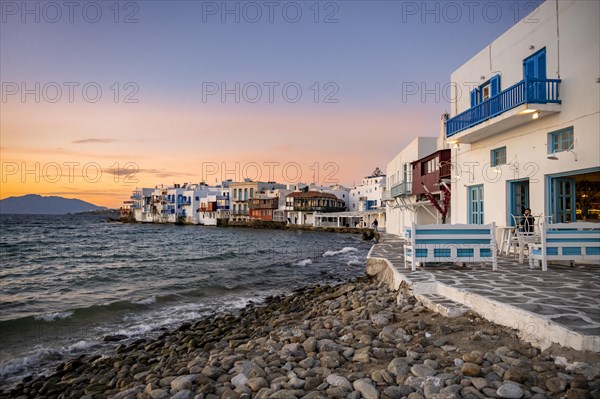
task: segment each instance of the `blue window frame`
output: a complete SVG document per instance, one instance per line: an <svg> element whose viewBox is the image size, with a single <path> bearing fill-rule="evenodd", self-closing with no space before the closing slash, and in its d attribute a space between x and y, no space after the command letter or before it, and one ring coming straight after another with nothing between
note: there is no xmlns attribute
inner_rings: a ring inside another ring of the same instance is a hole
<svg viewBox="0 0 600 399"><path fill-rule="evenodd" d="M474 186L467 187L468 191L468 214L469 224L484 224L484 208L483 185L476 185Z"/></svg>
<svg viewBox="0 0 600 399"><path fill-rule="evenodd" d="M552 132L548 133L548 154L569 150L574 148L574 130L572 126Z"/></svg>
<svg viewBox="0 0 600 399"><path fill-rule="evenodd" d="M500 165L506 164L506 147L502 147L491 150L491 158L490 162L492 167Z"/></svg>

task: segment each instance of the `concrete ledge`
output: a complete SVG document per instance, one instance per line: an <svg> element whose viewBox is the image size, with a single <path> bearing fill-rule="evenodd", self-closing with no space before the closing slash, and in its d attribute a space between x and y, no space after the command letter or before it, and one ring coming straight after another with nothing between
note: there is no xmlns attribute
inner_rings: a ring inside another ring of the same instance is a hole
<svg viewBox="0 0 600 399"><path fill-rule="evenodd" d="M475 313L488 320L500 325L513 328L518 331L521 339L544 350L554 343L580 351L600 352L600 336L585 335L571 330L542 316L462 289L458 289L439 282L413 282L408 276L401 273L386 258L371 257L372 247L367 258L366 273L376 278L391 289L398 290L403 282L407 284L415 297L430 309L444 315L447 309L431 300L427 296L433 294L437 294L457 303L468 307Z"/></svg>

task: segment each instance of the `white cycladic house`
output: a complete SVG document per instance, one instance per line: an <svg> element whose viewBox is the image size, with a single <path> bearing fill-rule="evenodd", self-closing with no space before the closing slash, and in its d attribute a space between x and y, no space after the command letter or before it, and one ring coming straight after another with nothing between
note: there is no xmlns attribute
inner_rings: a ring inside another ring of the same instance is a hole
<svg viewBox="0 0 600 399"><path fill-rule="evenodd" d="M412 194L412 177L413 175L411 163L426 156L435 152L437 148L437 143L438 139L435 137L417 137L398 153L398 154L392 161L388 163L386 171L387 181L387 187L383 200L387 201L386 212L386 232L393 234L400 235L404 234L405 228L410 227L413 221L421 224L436 223L435 215L427 208L425 202L419 203L416 200L416 196Z"/></svg>
<svg viewBox="0 0 600 399"><path fill-rule="evenodd" d="M356 186L349 191L349 211L356 214L360 219L361 227L368 227L372 226L373 221L377 219L378 228L385 229L386 223L386 203L384 200L386 189L386 176L377 168L372 174L363 178L361 184Z"/></svg>
<svg viewBox="0 0 600 399"><path fill-rule="evenodd" d="M600 209L598 189L600 182L600 2L596 1L547 1L452 73L453 91L450 115L445 123L445 135L452 151L453 172L451 206L451 222L479 224L494 222L500 226L513 224L512 215L521 215L525 208L531 208L533 214L542 214L554 222L598 221Z"/></svg>

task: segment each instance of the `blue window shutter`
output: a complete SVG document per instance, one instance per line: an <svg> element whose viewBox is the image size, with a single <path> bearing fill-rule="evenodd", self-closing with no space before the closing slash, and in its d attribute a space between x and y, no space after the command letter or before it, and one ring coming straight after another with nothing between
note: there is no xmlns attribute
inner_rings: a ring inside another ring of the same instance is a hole
<svg viewBox="0 0 600 399"><path fill-rule="evenodd" d="M471 107L474 107L476 104L477 106L477 94L478 88L474 89L470 92L470 99Z"/></svg>
<svg viewBox="0 0 600 399"><path fill-rule="evenodd" d="M500 75L494 75L490 80L491 93L491 97L493 97L499 94L500 92Z"/></svg>
<svg viewBox="0 0 600 399"><path fill-rule="evenodd" d="M541 51L540 51L537 57L537 72L536 77L539 79L546 79L546 53L545 49Z"/></svg>

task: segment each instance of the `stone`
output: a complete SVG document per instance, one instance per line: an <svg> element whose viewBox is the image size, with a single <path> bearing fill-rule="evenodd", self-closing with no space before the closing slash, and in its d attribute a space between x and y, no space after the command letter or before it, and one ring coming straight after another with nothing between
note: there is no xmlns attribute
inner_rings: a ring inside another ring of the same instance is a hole
<svg viewBox="0 0 600 399"><path fill-rule="evenodd" d="M461 369L461 373L466 376L479 376L481 372L481 367L474 363L466 362L462 365Z"/></svg>
<svg viewBox="0 0 600 399"><path fill-rule="evenodd" d="M409 371L409 366L405 359L406 358L394 358L388 365L387 370L394 376L398 376L403 377L407 375Z"/></svg>
<svg viewBox="0 0 600 399"><path fill-rule="evenodd" d="M590 397L590 393L588 390L579 388L571 388L567 390L566 397L569 399L589 399Z"/></svg>
<svg viewBox="0 0 600 399"><path fill-rule="evenodd" d="M471 379L471 382L475 388L481 391L482 389L487 387L489 386L488 382L485 378L475 377Z"/></svg>
<svg viewBox="0 0 600 399"><path fill-rule="evenodd" d="M431 359L428 359L424 360L423 364L430 367L435 370L436 369L439 367L438 363L435 361Z"/></svg>
<svg viewBox="0 0 600 399"><path fill-rule="evenodd" d="M552 377L554 378L549 378L546 382L546 386L549 391L555 393L559 392L563 392L566 389L567 385L567 381L561 378L557 377Z"/></svg>
<svg viewBox="0 0 600 399"><path fill-rule="evenodd" d="M258 392L263 388L265 388L269 386L269 385L267 381L264 377L254 377L256 378L251 378L247 380L247 384L250 389L254 392Z"/></svg>
<svg viewBox="0 0 600 399"><path fill-rule="evenodd" d="M399 386L392 386L388 387L383 390L383 394L390 398L391 399L400 399L404 397L406 397L414 391L413 388L407 385L401 385Z"/></svg>
<svg viewBox="0 0 600 399"><path fill-rule="evenodd" d="M178 392L169 399L190 399L192 394L191 391L187 390L183 390Z"/></svg>
<svg viewBox="0 0 600 399"><path fill-rule="evenodd" d="M329 385L333 387L344 388L351 391L352 390L352 386L348 380L348 379L344 377L337 374L330 374L326 379L326 381Z"/></svg>
<svg viewBox="0 0 600 399"><path fill-rule="evenodd" d="M123 340L128 338L128 336L127 335L117 334L115 335L106 335L103 339L104 342L115 342Z"/></svg>
<svg viewBox="0 0 600 399"><path fill-rule="evenodd" d="M411 370L412 374L413 374L418 377L423 377L423 378L432 376L436 374L436 371L430 367L426 365L422 364L417 364L412 366L410 370Z"/></svg>
<svg viewBox="0 0 600 399"><path fill-rule="evenodd" d="M505 382L497 389L496 393L500 398L513 399L519 399L523 396L524 392L519 386L518 384L510 382Z"/></svg>
<svg viewBox="0 0 600 399"><path fill-rule="evenodd" d="M464 354L462 358L465 362L474 363L480 365L482 364L483 360L483 355L481 352L477 351L472 351L472 352Z"/></svg>
<svg viewBox="0 0 600 399"><path fill-rule="evenodd" d="M191 389L194 382L197 381L198 377L197 375L184 375L182 376L176 377L170 384L171 388L177 391L189 390Z"/></svg>
<svg viewBox="0 0 600 399"><path fill-rule="evenodd" d="M236 388L239 386L246 386L249 380L244 374L240 373L231 379L231 384L233 384Z"/></svg>
<svg viewBox="0 0 600 399"><path fill-rule="evenodd" d="M202 370L201 374L212 379L217 379L220 375L225 374L224 370L218 367L210 365L206 365Z"/></svg>
<svg viewBox="0 0 600 399"><path fill-rule="evenodd" d="M316 352L317 345L317 341L315 337L310 337L306 339L303 344L303 347L306 353Z"/></svg>
<svg viewBox="0 0 600 399"><path fill-rule="evenodd" d="M379 313L371 316L371 320L374 326L377 327L383 327L388 325L390 321L390 315L385 313Z"/></svg>
<svg viewBox="0 0 600 399"><path fill-rule="evenodd" d="M167 390L163 389L157 389L150 392L149 395L152 399L165 399L170 397L170 396Z"/></svg>
<svg viewBox="0 0 600 399"><path fill-rule="evenodd" d="M504 380L510 380L518 383L522 383L526 382L532 372L528 369L520 367L509 367L504 374L503 377Z"/></svg>
<svg viewBox="0 0 600 399"><path fill-rule="evenodd" d="M318 352L322 352L339 351L342 347L334 341L330 339L322 339L317 342L317 350Z"/></svg>
<svg viewBox="0 0 600 399"><path fill-rule="evenodd" d="M237 373L245 374L244 375L249 378L260 377L265 377L266 375L265 371L259 366L255 363L250 361L238 361L234 363L234 368Z"/></svg>
<svg viewBox="0 0 600 399"><path fill-rule="evenodd" d="M297 377L293 377L289 379L288 384L288 388L297 389L301 389L304 387L305 383L305 381Z"/></svg>
<svg viewBox="0 0 600 399"><path fill-rule="evenodd" d="M320 358L320 360L322 367L331 368L335 368L339 367L341 361L341 357L338 352L332 352L324 352Z"/></svg>
<svg viewBox="0 0 600 399"><path fill-rule="evenodd" d="M359 392L364 399L379 399L379 392L372 384L369 379L359 379L355 381L354 380L353 385L354 389Z"/></svg>

